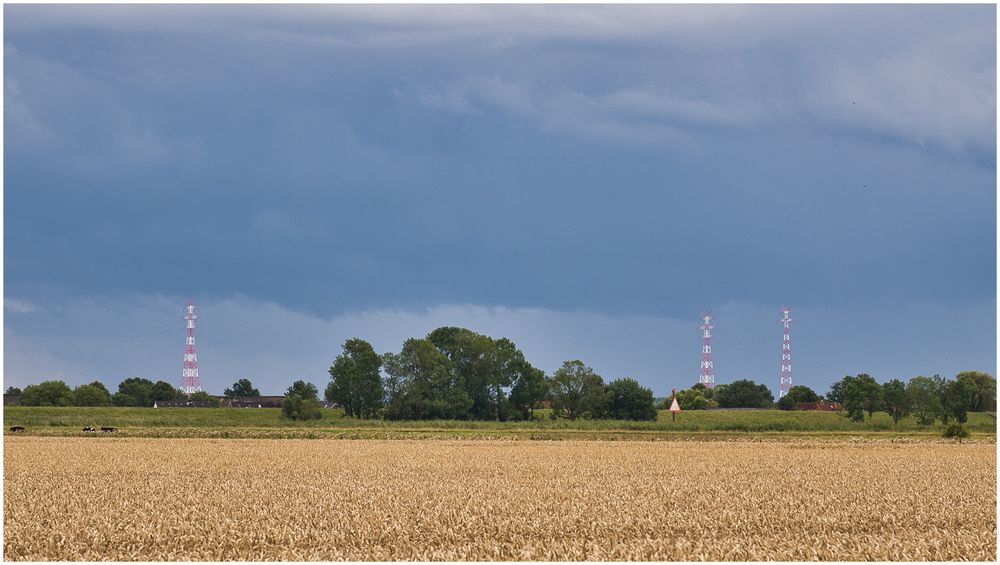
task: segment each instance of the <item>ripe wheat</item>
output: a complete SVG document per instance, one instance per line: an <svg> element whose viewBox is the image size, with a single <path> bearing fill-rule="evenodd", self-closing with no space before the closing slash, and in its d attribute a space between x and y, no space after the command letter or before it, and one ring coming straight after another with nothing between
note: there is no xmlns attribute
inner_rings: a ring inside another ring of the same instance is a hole
<svg viewBox="0 0 1000 565"><path fill-rule="evenodd" d="M814 560L994 560L996 556L996 445L988 444L794 443L415 441L243 440L7 437L4 446L4 557L9 560Z"/></svg>

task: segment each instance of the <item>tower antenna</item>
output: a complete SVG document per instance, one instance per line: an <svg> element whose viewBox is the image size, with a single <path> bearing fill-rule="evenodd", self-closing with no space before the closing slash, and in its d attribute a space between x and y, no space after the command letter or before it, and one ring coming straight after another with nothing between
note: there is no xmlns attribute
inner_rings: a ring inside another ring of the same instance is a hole
<svg viewBox="0 0 1000 565"><path fill-rule="evenodd" d="M708 388L714 388L715 382L711 343L712 336L711 331L714 327L711 323L712 316L706 312L702 317L703 323L701 327L703 340L702 357L699 380L698 382Z"/></svg>
<svg viewBox="0 0 1000 565"><path fill-rule="evenodd" d="M781 359L781 366L779 388L779 399L787 394L792 387L792 370L790 340L790 313L791 309L787 307L781 307L782 318L779 320L783 326L783 339Z"/></svg>
<svg viewBox="0 0 1000 565"><path fill-rule="evenodd" d="M202 390L200 384L195 337L195 321L198 317L195 313L195 307L193 299L186 305L186 313L183 318L186 322L186 344L182 374L181 385L181 390L188 395Z"/></svg>

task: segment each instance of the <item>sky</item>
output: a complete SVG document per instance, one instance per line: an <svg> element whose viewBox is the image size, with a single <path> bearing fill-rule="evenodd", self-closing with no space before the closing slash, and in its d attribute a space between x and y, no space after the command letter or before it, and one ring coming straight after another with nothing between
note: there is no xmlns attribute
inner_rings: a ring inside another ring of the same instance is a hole
<svg viewBox="0 0 1000 565"><path fill-rule="evenodd" d="M843 375L867 372L880 380L982 369L996 375L996 6L989 5L355 6L5 5L3 27L4 387L61 378L72 386L98 379L112 386L133 375L180 384L184 347L184 305L194 298L200 317L196 331L202 387L217 394L240 378L248 378L265 394L279 394L297 378L325 386L328 368L348 337L362 337L380 352L399 351L404 340L450 324L515 341L531 363L551 373L565 360L581 359L608 380L629 375L662 396L697 382L701 357L700 317L713 314L716 383L749 378L778 391L781 341L780 306L792 307L793 380L822 392Z"/></svg>

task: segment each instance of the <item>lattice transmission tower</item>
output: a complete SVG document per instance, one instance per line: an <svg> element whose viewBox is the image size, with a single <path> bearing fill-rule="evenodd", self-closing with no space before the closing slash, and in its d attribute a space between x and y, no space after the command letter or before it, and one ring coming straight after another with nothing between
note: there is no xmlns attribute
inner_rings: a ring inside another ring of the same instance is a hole
<svg viewBox="0 0 1000 565"><path fill-rule="evenodd" d="M703 317L703 325L701 326L703 342L701 367L700 370L699 383L703 384L706 388L713 388L715 384L714 370L712 354L711 338L712 338L711 330L715 327L711 325L711 315L706 313Z"/></svg>
<svg viewBox="0 0 1000 565"><path fill-rule="evenodd" d="M790 322L792 321L790 317L790 308L786 307L781 308L782 317L779 321L783 324L783 339L781 359L781 366L779 388L779 399L787 394L792 387L792 368L790 342Z"/></svg>
<svg viewBox="0 0 1000 565"><path fill-rule="evenodd" d="M183 318L186 322L186 343L181 383L181 390L188 394L201 391L195 337L195 320L199 318L195 313L195 306L192 299L186 307L186 314Z"/></svg>

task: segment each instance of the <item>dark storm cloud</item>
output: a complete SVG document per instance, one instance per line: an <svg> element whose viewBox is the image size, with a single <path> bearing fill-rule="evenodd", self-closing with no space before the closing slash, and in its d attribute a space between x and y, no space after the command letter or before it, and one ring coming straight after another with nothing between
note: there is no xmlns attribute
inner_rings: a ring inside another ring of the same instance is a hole
<svg viewBox="0 0 1000 565"><path fill-rule="evenodd" d="M823 312L904 311L915 303L966 309L995 300L995 8L991 6L908 6L380 7L30 6L5 6L5 296L15 304L152 295L242 297L328 318L359 311L468 304L688 318L733 301L772 309L783 303Z"/></svg>

